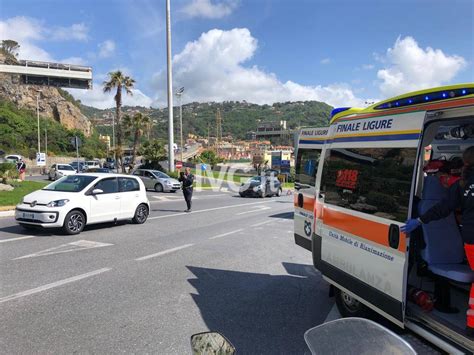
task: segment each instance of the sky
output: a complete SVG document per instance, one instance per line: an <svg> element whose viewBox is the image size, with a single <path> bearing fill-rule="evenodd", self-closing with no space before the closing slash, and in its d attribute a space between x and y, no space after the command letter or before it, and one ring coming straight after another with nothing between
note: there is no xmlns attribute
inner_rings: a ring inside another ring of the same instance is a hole
<svg viewBox="0 0 474 355"><path fill-rule="evenodd" d="M261 104L290 101L309 100L323 101L333 106L361 106L410 91L443 85L474 81L474 2L470 0L193 0L171 0L172 57L174 90L184 86L183 102L244 101ZM93 68L94 84L92 90L68 90L85 104L100 108L114 107L113 94L103 94L102 85L109 72L120 69L136 80L133 96L124 97L124 105L166 107L166 41L165 0L0 0L0 39L12 39L20 42L19 58L87 65Z"/></svg>

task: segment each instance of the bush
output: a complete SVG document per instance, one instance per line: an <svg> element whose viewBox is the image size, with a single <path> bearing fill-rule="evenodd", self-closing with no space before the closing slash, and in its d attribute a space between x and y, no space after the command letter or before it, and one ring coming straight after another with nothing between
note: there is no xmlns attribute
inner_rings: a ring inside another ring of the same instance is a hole
<svg viewBox="0 0 474 355"><path fill-rule="evenodd" d="M18 173L15 163L6 162L4 163L0 163L0 179L2 183L6 183L8 179L13 179L18 177Z"/></svg>

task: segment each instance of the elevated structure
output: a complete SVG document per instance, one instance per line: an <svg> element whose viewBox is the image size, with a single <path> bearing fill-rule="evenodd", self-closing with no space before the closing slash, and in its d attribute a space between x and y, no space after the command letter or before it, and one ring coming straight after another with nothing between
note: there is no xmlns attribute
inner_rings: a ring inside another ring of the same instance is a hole
<svg viewBox="0 0 474 355"><path fill-rule="evenodd" d="M68 64L36 61L20 60L18 65L14 65L0 64L0 73L14 74L19 75L22 84L26 84L50 86L69 88L91 89L93 76L91 67Z"/></svg>
<svg viewBox="0 0 474 355"><path fill-rule="evenodd" d="M298 131L287 129L286 121L270 121L268 122L262 122L258 124L257 131L251 134L255 133L255 139L259 140L260 139L264 139L279 138L281 142L286 142L292 144L294 135Z"/></svg>

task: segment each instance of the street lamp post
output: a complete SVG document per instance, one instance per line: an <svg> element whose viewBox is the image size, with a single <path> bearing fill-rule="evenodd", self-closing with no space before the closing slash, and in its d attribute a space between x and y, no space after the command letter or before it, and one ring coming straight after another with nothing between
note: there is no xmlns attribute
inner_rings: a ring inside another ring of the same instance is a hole
<svg viewBox="0 0 474 355"><path fill-rule="evenodd" d="M168 151L169 171L173 173L175 169L174 162L174 138L173 115L173 101L172 78L172 72L171 49L171 34L170 11L170 0L166 0L166 23L167 45L167 88L168 110Z"/></svg>
<svg viewBox="0 0 474 355"><path fill-rule="evenodd" d="M184 91L184 87L181 87L176 93L176 95L179 99L179 108L180 128L180 159L182 163L183 161L183 133L182 114L182 95Z"/></svg>
<svg viewBox="0 0 474 355"><path fill-rule="evenodd" d="M39 111L39 95L41 91L39 90L37 91L36 100L37 118L37 126L38 144L38 153L40 153L40 128Z"/></svg>
<svg viewBox="0 0 474 355"><path fill-rule="evenodd" d="M47 145L47 130L45 127L44 131L45 135L45 154L47 157L47 150L48 152Z"/></svg>

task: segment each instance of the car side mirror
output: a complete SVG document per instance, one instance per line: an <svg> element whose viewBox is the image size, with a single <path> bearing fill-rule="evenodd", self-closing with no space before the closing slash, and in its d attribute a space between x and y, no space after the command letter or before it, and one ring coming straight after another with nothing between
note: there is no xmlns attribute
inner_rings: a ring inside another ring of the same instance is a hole
<svg viewBox="0 0 474 355"><path fill-rule="evenodd" d="M97 189L99 188L92 190L92 195L95 195L102 194L105 192L101 189Z"/></svg>
<svg viewBox="0 0 474 355"><path fill-rule="evenodd" d="M196 355L199 354L217 354L234 355L236 351L235 347L227 340L224 336L217 332L205 332L192 335L191 340L192 353Z"/></svg>

